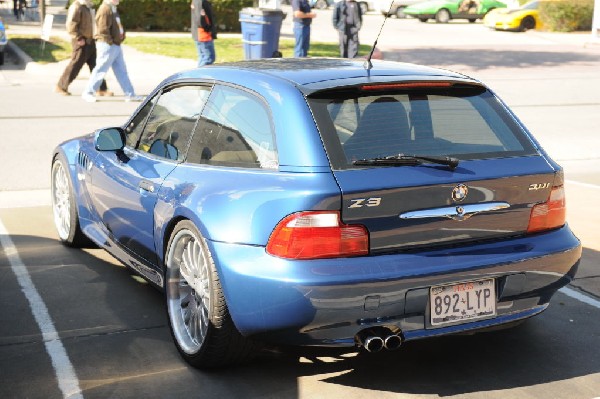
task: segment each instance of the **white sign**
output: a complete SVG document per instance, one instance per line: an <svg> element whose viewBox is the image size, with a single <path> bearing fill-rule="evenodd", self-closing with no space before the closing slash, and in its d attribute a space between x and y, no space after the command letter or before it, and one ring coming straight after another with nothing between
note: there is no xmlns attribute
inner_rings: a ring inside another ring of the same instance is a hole
<svg viewBox="0 0 600 399"><path fill-rule="evenodd" d="M47 14L44 19L44 22L42 28L41 39L45 41L49 41L50 39L52 27L53 23L54 15L50 14Z"/></svg>
<svg viewBox="0 0 600 399"><path fill-rule="evenodd" d="M594 39L598 39L599 37L598 32L599 34L600 26L600 0L595 0L593 16L592 27L592 38Z"/></svg>

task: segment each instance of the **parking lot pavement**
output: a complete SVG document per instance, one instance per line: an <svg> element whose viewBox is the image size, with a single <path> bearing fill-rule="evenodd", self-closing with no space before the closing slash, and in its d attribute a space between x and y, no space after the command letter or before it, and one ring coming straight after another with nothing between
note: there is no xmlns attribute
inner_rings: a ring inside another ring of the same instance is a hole
<svg viewBox="0 0 600 399"><path fill-rule="evenodd" d="M600 137L597 133L600 119L600 44L592 40L588 33L567 34L538 32L515 33L490 31L479 24L457 23L443 24L421 23L416 20L391 18L386 21L378 44L386 59L430 65L462 72L480 79L498 93L532 132L547 152L565 168L567 183L568 219L574 231L582 240L585 250L580 272L574 285L600 298L600 218L596 206L600 193ZM76 98L58 98L50 92L68 61L42 65L29 62L18 84L35 93L25 80L51 94L28 96L27 92L21 91L16 101L0 100L3 110L0 116L8 118L3 125L8 126L20 116L44 118L47 128L52 126L52 115L59 110L61 119L77 102ZM131 78L139 94L147 94L167 75L196 66L194 61L143 53L124 45L125 57ZM26 204L49 187L45 169L39 174L44 176L43 180L29 179L27 188L43 190L23 193L10 193L11 187L0 184L0 207L10 203ZM337 42L337 34L331 24L331 10L319 10L313 25L313 41ZM373 43L383 22L382 16L372 12L365 16L365 22L360 34L362 43ZM95 112L115 115L120 106L124 117L135 109L135 104L124 106L107 103L81 106L89 118ZM9 21L9 33L39 33L39 26L30 23L16 24ZM58 14L52 34L66 35L60 22L65 12L58 2L48 10ZM292 37L292 19L290 6L283 6L287 16L282 26L281 37ZM85 68L71 87L74 94L80 93L89 75ZM0 69L0 86L15 87L13 76ZM116 80L109 74L109 87L119 89ZM46 163L37 166L28 163L19 169L46 167ZM10 163L13 153L2 157ZM15 164L21 161L18 154L14 154ZM45 194L43 202L46 206L49 197ZM0 136L7 133L0 126ZM8 176L4 184L13 177Z"/></svg>

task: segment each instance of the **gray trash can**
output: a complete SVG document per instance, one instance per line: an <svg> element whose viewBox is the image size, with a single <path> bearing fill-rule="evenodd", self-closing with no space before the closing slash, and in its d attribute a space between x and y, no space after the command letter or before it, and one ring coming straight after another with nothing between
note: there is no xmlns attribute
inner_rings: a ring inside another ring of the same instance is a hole
<svg viewBox="0 0 600 399"><path fill-rule="evenodd" d="M271 9L243 8L239 14L242 32L242 39L245 59L273 58L282 57L278 49L280 33L282 22L286 15L280 10Z"/></svg>

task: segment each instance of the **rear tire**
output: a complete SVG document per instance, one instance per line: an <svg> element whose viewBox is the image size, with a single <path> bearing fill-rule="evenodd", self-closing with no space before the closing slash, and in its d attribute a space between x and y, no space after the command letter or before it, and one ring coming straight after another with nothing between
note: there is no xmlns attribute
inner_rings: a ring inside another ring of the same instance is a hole
<svg viewBox="0 0 600 399"><path fill-rule="evenodd" d="M328 4L326 0L317 0L315 6L315 8L320 9L324 9L328 8Z"/></svg>
<svg viewBox="0 0 600 399"><path fill-rule="evenodd" d="M3 65L4 63L4 51L0 52L0 65Z"/></svg>
<svg viewBox="0 0 600 399"><path fill-rule="evenodd" d="M428 21L428 18L418 18L420 22L425 23Z"/></svg>
<svg viewBox="0 0 600 399"><path fill-rule="evenodd" d="M447 23L450 21L451 17L450 12L446 9L442 8L436 13L435 18L437 23Z"/></svg>
<svg viewBox="0 0 600 399"><path fill-rule="evenodd" d="M536 23L534 18L530 16L527 16L521 21L519 29L521 31L525 31L531 29L535 29Z"/></svg>
<svg viewBox="0 0 600 399"><path fill-rule="evenodd" d="M166 303L171 332L177 348L183 358L191 365L198 368L212 368L226 366L243 362L251 358L258 348L256 343L243 337L236 328L229 314L216 268L206 242L192 222L185 220L178 223L170 237L165 258Z"/></svg>
<svg viewBox="0 0 600 399"><path fill-rule="evenodd" d="M69 173L68 163L62 154L57 154L53 162L51 172L51 184L52 206L55 225L61 242L67 246L76 247L87 247L92 243L81 231L73 187Z"/></svg>
<svg viewBox="0 0 600 399"><path fill-rule="evenodd" d="M365 2L360 2L359 5L361 9L362 15L365 15L368 11L368 4Z"/></svg>
<svg viewBox="0 0 600 399"><path fill-rule="evenodd" d="M402 19L406 18L406 14L404 12L405 7L401 6L395 10L395 15L397 19Z"/></svg>

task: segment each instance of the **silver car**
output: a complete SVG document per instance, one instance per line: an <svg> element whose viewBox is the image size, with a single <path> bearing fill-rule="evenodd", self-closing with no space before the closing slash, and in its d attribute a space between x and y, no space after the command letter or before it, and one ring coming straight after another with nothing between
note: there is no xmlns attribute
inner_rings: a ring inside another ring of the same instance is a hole
<svg viewBox="0 0 600 399"><path fill-rule="evenodd" d="M396 16L396 18L407 18L403 11L405 7L409 6L416 3L421 0L375 0L375 10L380 12L385 16L391 17L392 16Z"/></svg>

